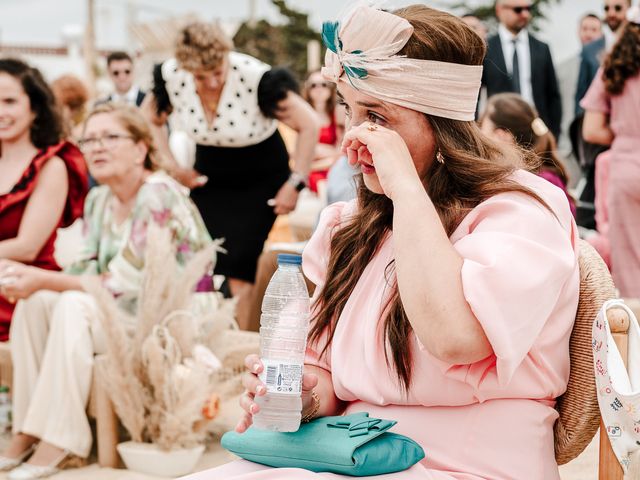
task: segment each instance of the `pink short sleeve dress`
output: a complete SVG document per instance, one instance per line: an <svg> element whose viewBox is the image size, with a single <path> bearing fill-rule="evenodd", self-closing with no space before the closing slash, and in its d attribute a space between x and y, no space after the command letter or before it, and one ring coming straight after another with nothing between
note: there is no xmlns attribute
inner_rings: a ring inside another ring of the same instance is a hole
<svg viewBox="0 0 640 480"><path fill-rule="evenodd" d="M609 116L609 125L615 136L610 149L599 155L596 161L596 211L606 212L597 219L598 230L608 236L609 244L604 244L610 251L612 277L622 297L640 297L640 243L638 239L640 235L640 191L637 187L640 183L640 119L640 74L626 80L622 94L612 95L606 91L602 67L596 75L588 91L580 103L585 110L602 113Z"/></svg>
<svg viewBox="0 0 640 480"><path fill-rule="evenodd" d="M322 357L316 353L323 345L311 345L306 361L330 370L337 396L348 403L347 412L368 411L370 415L399 421L392 431L409 436L421 444L426 453L425 459L408 470L375 479L436 479L461 480L504 479L559 480L558 468L555 462L552 427L557 417L554 400L565 391L569 373L569 339L578 304L579 280L576 227L564 193L542 178L520 170L512 177L538 194L550 208L521 193L505 193L494 196L471 211L452 235L450 240L464 260L462 278L465 297L485 331L495 354L470 365L451 365L434 358L413 335L408 341L413 353L413 378L407 394L399 386L394 372L387 367L380 332L381 313L389 292L384 270L393 258L393 235L389 235L361 277L340 316L330 350ZM330 237L357 209L355 202L334 204L324 210L319 227L304 252L303 264L306 275L321 288L325 280ZM332 474L319 474L297 469L273 469L242 460L188 477L192 480L234 479L239 480L350 478ZM434 254L416 249L416 255Z"/></svg>

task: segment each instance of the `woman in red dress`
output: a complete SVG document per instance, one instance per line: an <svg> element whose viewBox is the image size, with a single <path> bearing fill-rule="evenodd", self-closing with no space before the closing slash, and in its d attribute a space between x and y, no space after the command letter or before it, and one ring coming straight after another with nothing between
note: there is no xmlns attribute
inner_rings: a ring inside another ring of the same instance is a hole
<svg viewBox="0 0 640 480"><path fill-rule="evenodd" d="M317 71L310 74L304 86L303 97L314 109L319 118L321 127L309 178L309 186L311 190L317 193L317 186L319 181L326 180L329 169L341 154L337 146L338 135L335 115L336 93L335 84L325 80L321 73Z"/></svg>
<svg viewBox="0 0 640 480"><path fill-rule="evenodd" d="M87 191L87 175L84 159L76 147L62 139L62 122L52 93L39 71L19 60L3 58L0 62L0 259L9 259L51 270L59 270L54 257L54 246L57 228L69 225L82 214L84 201ZM10 274L0 278L0 341L7 341L15 299L4 295L4 286L12 281Z"/></svg>

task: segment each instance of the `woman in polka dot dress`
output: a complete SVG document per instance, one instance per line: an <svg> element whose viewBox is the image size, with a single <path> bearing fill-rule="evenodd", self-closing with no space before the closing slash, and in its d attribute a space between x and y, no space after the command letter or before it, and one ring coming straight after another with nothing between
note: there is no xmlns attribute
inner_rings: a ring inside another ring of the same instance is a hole
<svg viewBox="0 0 640 480"><path fill-rule="evenodd" d="M295 207L299 193L305 186L319 131L318 121L312 109L297 93L297 83L289 71L271 67L252 57L232 51L232 42L216 24L194 23L187 26L180 32L174 58L156 67L154 74L155 87L145 110L157 116L154 123L161 123L162 115L172 112L177 128L186 131L197 144L194 169L179 168L172 158L167 158L167 168L178 180L191 189L191 196L199 209L212 238L225 238L226 255L219 255L215 273L227 276L232 295L243 296L254 281L257 259L277 215L290 213ZM277 127L279 120L298 132L296 148L291 160L294 170L290 170L290 158Z"/></svg>

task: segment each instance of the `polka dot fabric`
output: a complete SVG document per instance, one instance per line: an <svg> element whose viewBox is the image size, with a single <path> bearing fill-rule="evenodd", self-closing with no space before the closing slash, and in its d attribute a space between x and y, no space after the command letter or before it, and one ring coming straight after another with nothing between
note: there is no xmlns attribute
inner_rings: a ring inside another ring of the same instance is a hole
<svg viewBox="0 0 640 480"><path fill-rule="evenodd" d="M178 121L177 127L188 133L196 143L203 145L237 147L252 145L262 142L273 134L277 127L277 120L265 117L259 107L257 96L259 82L264 74L270 69L269 65L263 63L249 56L235 52L229 52L230 67L213 122L208 124L201 102L196 92L193 77L189 72L177 68L176 59L167 60L162 66L162 76L166 83L166 87L175 110L174 115Z"/></svg>

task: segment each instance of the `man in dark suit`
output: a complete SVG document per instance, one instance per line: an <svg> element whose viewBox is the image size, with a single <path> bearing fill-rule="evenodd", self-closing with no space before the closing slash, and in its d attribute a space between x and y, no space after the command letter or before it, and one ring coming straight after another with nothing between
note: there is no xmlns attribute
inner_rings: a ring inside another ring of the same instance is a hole
<svg viewBox="0 0 640 480"><path fill-rule="evenodd" d="M548 45L529 34L526 28L531 19L531 2L527 0L496 0L496 15L499 21L498 33L488 38L488 51L484 62L483 83L487 89L488 96L504 92L513 92L520 93L524 99L535 106L540 116L557 138L559 134L562 116L562 105L554 67Z"/></svg>
<svg viewBox="0 0 640 480"><path fill-rule="evenodd" d="M107 70L114 86L114 92L107 97L97 102L98 104L113 101L122 102L139 107L144 99L145 93L133 83L133 66L133 61L130 55L122 51L117 51L111 53L107 58Z"/></svg>
<svg viewBox="0 0 640 480"><path fill-rule="evenodd" d="M583 98L597 72L605 55L614 45L621 27L625 22L627 10L631 5L631 0L605 0L604 5L606 27L603 31L604 36L584 46L581 53L581 61L575 100L576 104L575 108L577 116L584 112L579 105L579 101Z"/></svg>

